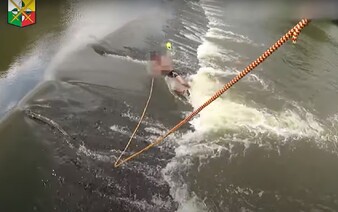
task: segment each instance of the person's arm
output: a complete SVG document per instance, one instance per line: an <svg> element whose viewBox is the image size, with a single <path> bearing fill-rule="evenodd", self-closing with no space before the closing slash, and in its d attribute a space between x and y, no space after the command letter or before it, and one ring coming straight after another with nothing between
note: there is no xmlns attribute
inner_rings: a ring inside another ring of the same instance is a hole
<svg viewBox="0 0 338 212"><path fill-rule="evenodd" d="M175 77L177 78L176 79L183 85L189 88L190 88L189 84L179 75Z"/></svg>
<svg viewBox="0 0 338 212"><path fill-rule="evenodd" d="M159 65L158 64L156 61L151 61L151 65L152 73L154 76L160 76L162 74L161 71L161 66Z"/></svg>

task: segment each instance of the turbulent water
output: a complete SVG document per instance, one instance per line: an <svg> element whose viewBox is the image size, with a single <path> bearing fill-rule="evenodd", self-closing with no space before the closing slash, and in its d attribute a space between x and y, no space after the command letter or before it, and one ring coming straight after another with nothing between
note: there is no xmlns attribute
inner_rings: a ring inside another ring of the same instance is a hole
<svg viewBox="0 0 338 212"><path fill-rule="evenodd" d="M62 24L64 28L54 35L37 41L30 51L13 62L7 73L0 81L0 115L4 114L0 129L0 211L227 211L338 211L338 183L337 131L338 122L337 99L338 83L337 67L338 27L330 22L314 20L300 35L296 45L288 43L262 64L160 145L119 168L114 168L113 164L123 149L139 119L149 91L151 79L147 71L147 54L152 50L161 51L166 41L173 42L172 53L175 69L189 79L191 86L191 97L188 105L171 95L163 79L155 79L154 92L145 120L126 155L136 151L166 132L192 110L197 108L294 25L297 21L273 17L249 16L250 8L242 8L242 15L238 15L238 9L223 1L212 0L186 1L107 2L103 4L91 2L70 4ZM16 87L20 88L18 93L10 94Z"/></svg>

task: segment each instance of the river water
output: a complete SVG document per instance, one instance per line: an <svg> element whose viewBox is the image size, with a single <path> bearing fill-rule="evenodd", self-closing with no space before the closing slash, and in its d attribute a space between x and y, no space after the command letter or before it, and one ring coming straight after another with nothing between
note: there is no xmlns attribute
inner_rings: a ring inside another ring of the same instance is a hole
<svg viewBox="0 0 338 212"><path fill-rule="evenodd" d="M155 79L154 92L145 120L127 154L142 148L164 133L201 104L298 22L272 14L258 14L243 5L240 9L222 1L201 0L197 1L123 1L102 2L90 1L41 5L41 23L22 29L6 27L1 52L5 57L0 63L1 72L0 87L0 211L336 211L338 207L338 161L337 150L338 103L337 68L338 27L331 22L315 20L300 34L297 44L287 43L271 57L204 110L187 125L167 138L164 143L119 168L112 165L123 149L139 119L148 94L151 80L147 70L147 54L152 50L161 51L166 41L172 41L173 47L172 53L175 69L189 79L192 88L189 104L185 104L170 93L163 79ZM13 41L13 50L6 44ZM22 34L26 38L15 42Z"/></svg>

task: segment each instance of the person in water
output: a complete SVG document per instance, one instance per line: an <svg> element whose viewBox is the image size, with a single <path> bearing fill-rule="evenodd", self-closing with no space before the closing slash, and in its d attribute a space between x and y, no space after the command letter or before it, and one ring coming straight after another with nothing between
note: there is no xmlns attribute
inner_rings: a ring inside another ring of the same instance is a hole
<svg viewBox="0 0 338 212"><path fill-rule="evenodd" d="M160 75L165 76L171 79L175 79L178 84L178 86L174 86L174 92L180 95L185 95L189 96L190 94L189 89L190 87L188 83L184 80L182 76L173 69L171 61L169 57L165 56L158 55L157 53L153 52L152 52L150 56L150 58L152 62L153 70L155 75Z"/></svg>

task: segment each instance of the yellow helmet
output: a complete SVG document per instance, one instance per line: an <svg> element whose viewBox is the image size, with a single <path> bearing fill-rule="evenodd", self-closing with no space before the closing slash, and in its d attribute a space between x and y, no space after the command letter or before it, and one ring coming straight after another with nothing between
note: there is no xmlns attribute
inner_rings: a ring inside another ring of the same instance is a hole
<svg viewBox="0 0 338 212"><path fill-rule="evenodd" d="M167 42L166 44L166 48L169 50L173 49L172 48L172 46L171 42Z"/></svg>

